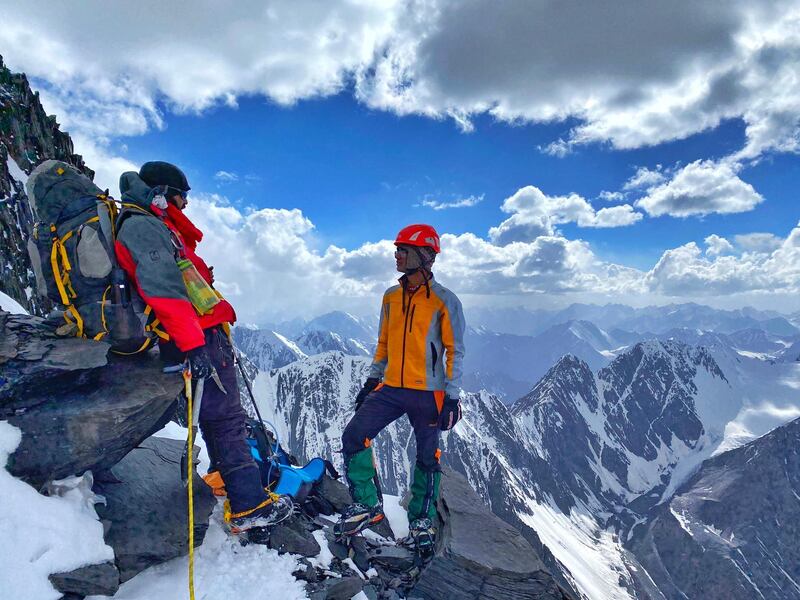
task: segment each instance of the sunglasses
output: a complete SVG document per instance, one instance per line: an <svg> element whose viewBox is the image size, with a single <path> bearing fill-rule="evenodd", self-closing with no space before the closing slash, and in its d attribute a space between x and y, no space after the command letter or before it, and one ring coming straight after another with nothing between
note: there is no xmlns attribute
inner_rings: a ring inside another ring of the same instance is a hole
<svg viewBox="0 0 800 600"><path fill-rule="evenodd" d="M397 247L399 248L396 248L395 253L394 253L396 257L405 256L408 254L408 250L409 249Z"/></svg>
<svg viewBox="0 0 800 600"><path fill-rule="evenodd" d="M180 196L185 200L188 196L188 191L180 190L180 189L169 186L167 186L167 188L169 196L179 195Z"/></svg>

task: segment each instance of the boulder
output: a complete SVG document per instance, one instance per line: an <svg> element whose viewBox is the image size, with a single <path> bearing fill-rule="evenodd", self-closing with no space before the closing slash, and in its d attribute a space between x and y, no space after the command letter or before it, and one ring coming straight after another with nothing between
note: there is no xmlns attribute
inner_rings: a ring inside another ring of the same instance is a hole
<svg viewBox="0 0 800 600"><path fill-rule="evenodd" d="M269 537L269 547L275 549L280 553L289 553L307 557L317 556L321 549L319 544L310 531L306 529L298 519L291 519L275 526L271 529Z"/></svg>
<svg viewBox="0 0 800 600"><path fill-rule="evenodd" d="M336 512L341 512L347 505L352 503L352 499L349 491L347 485L340 480L333 479L326 473L318 485L318 491L319 495L326 499L332 505Z"/></svg>
<svg viewBox="0 0 800 600"><path fill-rule="evenodd" d="M187 491L181 480L180 467L181 456L185 445L182 441L152 437L146 440L111 469L113 477L95 483L94 491L106 497L107 505L97 505L96 510L107 529L105 540L114 550L121 583L126 581L146 568L188 553L187 516L188 512ZM194 525L195 547L202 543L216 500L211 490L196 473L193 478L194 496ZM116 478L118 482L109 481Z"/></svg>
<svg viewBox="0 0 800 600"><path fill-rule="evenodd" d="M446 468L442 477L439 507L440 518L437 553L420 577L410 596L431 600L446 598L450 600L529 600L533 599L560 600L568 598L559 587L532 547L519 532L496 516L483 503L464 477Z"/></svg>
<svg viewBox="0 0 800 600"><path fill-rule="evenodd" d="M57 573L49 575L49 580L58 591L65 594L74 594L80 596L98 595L113 596L119 588L119 571L114 563L107 562L83 567L64 573Z"/></svg>
<svg viewBox="0 0 800 600"><path fill-rule="evenodd" d="M81 339L57 337L48 323L41 318L0 312L0 419L5 419L22 430L22 442L9 459L7 468L12 474L39 488L47 481L82 473L88 470L99 471L110 468L143 440L163 426L174 411L174 402L182 387L180 375L162 375L160 362L155 351L131 357L122 357L110 353L108 344Z"/></svg>

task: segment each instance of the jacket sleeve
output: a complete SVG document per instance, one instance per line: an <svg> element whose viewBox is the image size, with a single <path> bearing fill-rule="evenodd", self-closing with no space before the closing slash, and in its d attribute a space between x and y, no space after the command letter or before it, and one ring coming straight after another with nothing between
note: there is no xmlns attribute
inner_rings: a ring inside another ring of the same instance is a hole
<svg viewBox="0 0 800 600"><path fill-rule="evenodd" d="M378 340L372 363L368 377L371 378L382 379L388 362L388 332L390 304L386 300L386 296L384 295L381 308Z"/></svg>
<svg viewBox="0 0 800 600"><path fill-rule="evenodd" d="M120 264L134 281L143 300L150 305L166 331L181 351L187 351L204 345L205 339L197 314L188 297L181 272L175 261L174 249L168 229L156 220L148 217L134 216L125 221L118 235L115 249Z"/></svg>
<svg viewBox="0 0 800 600"><path fill-rule="evenodd" d="M442 318L441 323L443 344L446 350L445 393L452 398L458 398L461 390L461 381L463 369L463 361L465 349L464 344L465 322L461 303L454 293L448 291L443 298Z"/></svg>

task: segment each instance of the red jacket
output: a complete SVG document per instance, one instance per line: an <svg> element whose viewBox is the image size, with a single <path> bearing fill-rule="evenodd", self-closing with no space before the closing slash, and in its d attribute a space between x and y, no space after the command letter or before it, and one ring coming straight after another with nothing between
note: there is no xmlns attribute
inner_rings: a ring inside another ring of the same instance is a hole
<svg viewBox="0 0 800 600"><path fill-rule="evenodd" d="M209 285L213 283L213 276L208 266L195 252L196 245L202 238L202 234L180 210L169 204L166 214L153 206L150 211L157 211L163 214L156 215L142 210L130 209L130 213L125 215L117 235L115 250L119 264L135 284L143 300L150 305L164 328L180 350L185 352L206 344L203 330L227 322L234 323L237 317L232 307L224 298L210 313L199 316L188 297L176 259L182 257L176 245L182 245L182 256L189 259Z"/></svg>

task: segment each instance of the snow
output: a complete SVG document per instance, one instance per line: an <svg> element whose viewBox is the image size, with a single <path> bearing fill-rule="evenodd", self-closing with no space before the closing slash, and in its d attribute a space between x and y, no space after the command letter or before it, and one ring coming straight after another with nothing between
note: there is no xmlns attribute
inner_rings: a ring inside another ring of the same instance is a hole
<svg viewBox="0 0 800 600"><path fill-rule="evenodd" d="M197 600L212 600L235 597L240 598L272 598L283 600L299 600L307 598L303 581L299 582L290 574L298 568L297 557L290 555L279 555L277 551L258 544L241 545L224 531L222 524L222 503L213 512L203 544L195 550L194 585ZM184 556L147 569L122 585L113 598L117 600L133 600L174 599L188 597L188 557ZM107 596L90 596L86 600L107 600Z"/></svg>
<svg viewBox="0 0 800 600"><path fill-rule="evenodd" d="M10 174L12 178L22 183L23 185L27 183L28 175L21 169L13 158L9 154L7 158L7 167Z"/></svg>
<svg viewBox="0 0 800 600"><path fill-rule="evenodd" d="M4 310L4 311L16 314L29 314L27 310L23 307L16 301L4 293L0 291L0 309Z"/></svg>
<svg viewBox="0 0 800 600"><path fill-rule="evenodd" d="M101 499L91 492L91 474L62 480L52 485L53 495L47 496L40 494L31 486L12 476L3 468L0 475L0 537L6 550L0 563L0 579L3 583L1 597L19 600L55 600L62 596L48 580L48 574L66 572L80 567L114 560L113 550L103 541L103 528L94 509L94 503ZM0 464L5 465L9 456L16 448L21 440L21 431L5 421L0 421Z"/></svg>
<svg viewBox="0 0 800 600"><path fill-rule="evenodd" d="M624 558L624 550L611 533L599 528L593 516L578 510L572 510L569 515L565 515L554 505L549 502L538 504L534 499L528 499L530 514L518 513L521 520L536 531L542 542L566 568L565 574L571 577L571 581L580 593L591 599L616 600L631 600L631 596L626 589L620 586L620 579L630 580Z"/></svg>
<svg viewBox="0 0 800 600"><path fill-rule="evenodd" d="M392 529L397 539L408 536L409 530L409 526L406 509L400 505L400 497L398 496L384 494L384 512Z"/></svg>

